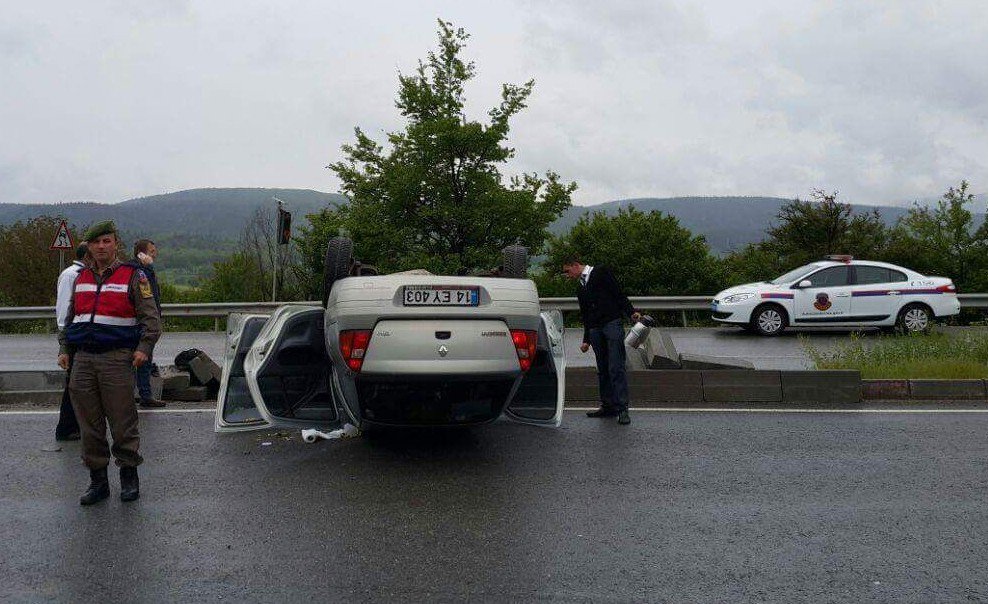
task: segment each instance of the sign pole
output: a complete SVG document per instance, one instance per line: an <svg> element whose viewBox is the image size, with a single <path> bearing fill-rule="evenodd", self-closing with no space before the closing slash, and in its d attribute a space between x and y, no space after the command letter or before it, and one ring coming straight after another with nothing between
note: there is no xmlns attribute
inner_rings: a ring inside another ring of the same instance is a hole
<svg viewBox="0 0 988 604"><path fill-rule="evenodd" d="M279 235L281 227L281 211L282 201L276 198L272 198L277 202L276 211L276 230L274 240L274 252L272 278L272 302L276 302L277 282L277 276L280 263L280 254Z"/></svg>

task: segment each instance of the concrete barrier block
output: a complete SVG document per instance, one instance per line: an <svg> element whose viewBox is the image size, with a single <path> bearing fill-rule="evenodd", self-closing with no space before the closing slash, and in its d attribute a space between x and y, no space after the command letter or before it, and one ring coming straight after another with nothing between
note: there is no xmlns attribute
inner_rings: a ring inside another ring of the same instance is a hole
<svg viewBox="0 0 988 604"><path fill-rule="evenodd" d="M699 371L677 370L648 370L628 374L630 402L632 406L651 403L686 402L703 402L703 393L701 375Z"/></svg>
<svg viewBox="0 0 988 604"><path fill-rule="evenodd" d="M781 372L765 370L703 370L701 374L703 394L703 400L707 402L782 402Z"/></svg>
<svg viewBox="0 0 988 604"><path fill-rule="evenodd" d="M166 400L179 401L185 401L200 402L206 400L207 394L207 388L204 386L191 386L183 390L170 392L165 398Z"/></svg>
<svg viewBox="0 0 988 604"><path fill-rule="evenodd" d="M636 349L626 345L625 344L626 360L625 366L627 371L639 371L647 369L644 352L641 348Z"/></svg>
<svg viewBox="0 0 988 604"><path fill-rule="evenodd" d="M909 399L910 395L909 390L909 380L876 380L862 380L862 398L866 400L894 400Z"/></svg>
<svg viewBox="0 0 988 604"><path fill-rule="evenodd" d="M753 363L745 359L728 357L722 357L702 355L687 353L680 353L680 364L682 369L699 370L755 369Z"/></svg>
<svg viewBox="0 0 988 604"><path fill-rule="evenodd" d="M653 328L639 349L644 358L644 366L649 369L680 369L679 354L669 334L658 328Z"/></svg>
<svg viewBox="0 0 988 604"><path fill-rule="evenodd" d="M165 392L177 391L187 389L191 384L191 379L189 374L185 372L177 370L173 365L160 370L161 379L163 383L162 387Z"/></svg>
<svg viewBox="0 0 988 604"><path fill-rule="evenodd" d="M189 362L190 374L193 378L193 385L207 385L214 381L218 384L222 376L222 370L219 365L212 360L207 354L203 353L193 358Z"/></svg>
<svg viewBox="0 0 988 604"><path fill-rule="evenodd" d="M910 380L910 398L914 400L953 400L986 399L986 388L984 380L971 379L951 380Z"/></svg>
<svg viewBox="0 0 988 604"><path fill-rule="evenodd" d="M63 392L60 388L59 390L36 390L4 391L0 392L0 405L16 404L45 405L43 406L58 405L61 401Z"/></svg>
<svg viewBox="0 0 988 604"><path fill-rule="evenodd" d="M781 371L783 402L792 403L852 404L861 402L862 390L860 372L855 370L823 370L821 371Z"/></svg>
<svg viewBox="0 0 988 604"><path fill-rule="evenodd" d="M597 404L599 402L598 383L596 369L580 367L579 368L566 368L566 402L576 404L576 406L586 406L587 403Z"/></svg>
<svg viewBox="0 0 988 604"><path fill-rule="evenodd" d="M59 389L64 388L67 372L60 370L15 371L0 371L0 391L26 391Z"/></svg>

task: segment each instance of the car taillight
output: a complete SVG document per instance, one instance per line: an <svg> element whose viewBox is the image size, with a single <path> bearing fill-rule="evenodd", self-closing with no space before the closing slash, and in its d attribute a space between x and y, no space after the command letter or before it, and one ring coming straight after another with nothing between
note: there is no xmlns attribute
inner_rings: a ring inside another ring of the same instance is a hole
<svg viewBox="0 0 988 604"><path fill-rule="evenodd" d="M518 358L522 372L529 370L535 357L536 351L537 339L538 335L536 331L526 330L511 330L512 339Z"/></svg>
<svg viewBox="0 0 988 604"><path fill-rule="evenodd" d="M340 332L339 341L340 350L345 362L350 369L355 372L359 372L361 368L369 343L372 334L372 330L345 330Z"/></svg>
<svg viewBox="0 0 988 604"><path fill-rule="evenodd" d="M956 293L956 286L952 283L948 283L950 284L943 285L936 288L938 292L949 293Z"/></svg>

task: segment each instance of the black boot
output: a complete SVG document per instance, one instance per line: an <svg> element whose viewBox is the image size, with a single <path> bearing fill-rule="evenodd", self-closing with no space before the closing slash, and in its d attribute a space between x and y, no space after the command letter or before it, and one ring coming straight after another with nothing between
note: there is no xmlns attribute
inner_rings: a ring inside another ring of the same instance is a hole
<svg viewBox="0 0 988 604"><path fill-rule="evenodd" d="M139 479L136 466L132 467L120 467L120 481L121 485L120 500L126 502L133 501L139 499Z"/></svg>
<svg viewBox="0 0 988 604"><path fill-rule="evenodd" d="M99 469L90 471L91 482L87 490L80 499L80 505L89 506L105 499L109 496L109 485L106 467Z"/></svg>

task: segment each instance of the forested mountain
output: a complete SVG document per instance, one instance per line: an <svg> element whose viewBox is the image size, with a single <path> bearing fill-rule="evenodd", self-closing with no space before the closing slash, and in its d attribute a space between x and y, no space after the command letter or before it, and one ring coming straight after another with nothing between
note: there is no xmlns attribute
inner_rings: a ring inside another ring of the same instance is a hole
<svg viewBox="0 0 988 604"><path fill-rule="evenodd" d="M219 188L215 189L197 189L133 199L114 204L83 202L48 204L0 204L0 224L8 224L42 215L59 215L80 228L99 220L113 219L126 237L132 238L141 236L160 237L168 235L198 236L216 240L236 239L255 209L263 206L274 207L274 197L285 201L289 210L299 217L345 200L342 196L312 190L243 188Z"/></svg>
<svg viewBox="0 0 988 604"><path fill-rule="evenodd" d="M221 259L232 251L242 230L256 209L264 206L274 208L274 197L283 200L294 215L294 229L297 233L305 215L346 201L341 195L300 189L216 188L190 190L133 199L114 204L83 202L51 204L0 204L0 224L9 224L43 215L62 216L79 230L98 220L114 219L127 241L142 237L151 237L162 247L162 267L174 283L190 283L210 269L212 262ZM590 212L613 214L631 205L644 212L655 210L678 217L681 224L695 233L704 235L714 253L723 253L762 239L766 228L774 223L781 207L789 199L770 197L678 197L628 199L587 206L573 206L549 228L556 234L564 233L576 223L583 214ZM877 209L887 223L892 224L909 209L899 206L854 206L855 212ZM972 211L980 210L984 196L979 196L979 204ZM983 221L983 214L976 217L976 225Z"/></svg>

